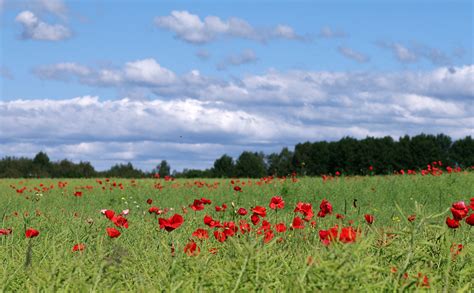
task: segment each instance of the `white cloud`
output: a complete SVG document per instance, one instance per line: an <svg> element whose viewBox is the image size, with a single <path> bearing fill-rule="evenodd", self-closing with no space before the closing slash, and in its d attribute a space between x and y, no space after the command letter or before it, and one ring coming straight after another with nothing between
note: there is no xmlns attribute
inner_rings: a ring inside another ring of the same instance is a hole
<svg viewBox="0 0 474 293"><path fill-rule="evenodd" d="M121 69L114 69L104 68L96 69L75 63L71 62L60 63L49 65L41 66L34 69L33 73L42 79L65 80L69 80L75 77L82 83L90 85L109 86L116 86L122 84L133 84L143 86L162 86L170 84L176 81L176 76L173 72L157 63L154 59L148 58L125 63Z"/></svg>
<svg viewBox="0 0 474 293"><path fill-rule="evenodd" d="M379 47L390 50L395 58L400 62L405 63L413 63L425 60L435 65L447 65L451 64L451 59L444 52L439 49L430 47L426 45L415 42L409 45L404 44L396 42L389 42L379 41L377 43Z"/></svg>
<svg viewBox="0 0 474 293"><path fill-rule="evenodd" d="M42 8L51 13L61 17L61 18L65 19L68 12L68 10L64 2L60 0L37 0L38 3Z"/></svg>
<svg viewBox="0 0 474 293"><path fill-rule="evenodd" d="M67 27L58 24L52 25L42 21L34 14L30 11L23 11L18 14L15 20L22 25L23 29L22 33L22 37L26 39L42 40L49 41L57 41L65 39L71 37L71 31Z"/></svg>
<svg viewBox="0 0 474 293"><path fill-rule="evenodd" d="M217 64L217 69L221 70L225 69L230 66L237 66L245 64L253 63L257 62L258 59L254 51L249 49L245 49L247 50L244 50L238 54L228 56Z"/></svg>
<svg viewBox="0 0 474 293"><path fill-rule="evenodd" d="M124 74L127 79L133 82L144 83L155 85L160 85L172 83L176 79L175 74L171 71L167 69L162 67L153 59L145 59L126 63L124 69Z"/></svg>
<svg viewBox="0 0 474 293"><path fill-rule="evenodd" d="M360 63L365 63L369 61L370 59L367 55L363 54L352 49L348 47L340 46L338 48L339 53L348 58L356 61Z"/></svg>
<svg viewBox="0 0 474 293"><path fill-rule="evenodd" d="M47 147L58 154L92 160L104 165L120 160L130 160L145 166L162 159L168 159L175 168L192 167L210 167L214 159L226 152L237 155L243 150L260 150L273 151L307 140L335 140L347 135L357 137L390 135L396 137L406 134L413 135L420 133L444 133L456 138L473 134L474 66L442 67L429 71L374 72L280 71L272 70L260 75L248 75L239 79L225 80L206 77L196 70L180 75L169 72L151 58L127 63L120 69L83 68L78 64L62 63L62 70L66 69L79 81L90 85L147 89L158 97L151 100L134 100L130 99L106 100L88 96L61 100L16 100L0 103L0 145L31 144ZM127 74L127 68L147 68L135 74ZM102 161L105 151L110 158ZM46 77L56 75L50 72Z"/></svg>
<svg viewBox="0 0 474 293"><path fill-rule="evenodd" d="M230 37L250 39L260 41L265 41L273 38L290 39L304 39L296 33L290 26L280 24L273 28L267 29L255 28L246 21L242 19L234 17L224 20L216 16L206 16L202 21L199 16L186 11L172 11L170 15L156 17L154 21L156 26L173 32L177 38L190 43L201 44L210 42L223 37Z"/></svg>
<svg viewBox="0 0 474 293"><path fill-rule="evenodd" d="M319 37L322 38L344 38L348 36L347 33L341 30L336 29L336 30L328 26L324 26L326 27L322 27L319 33Z"/></svg>

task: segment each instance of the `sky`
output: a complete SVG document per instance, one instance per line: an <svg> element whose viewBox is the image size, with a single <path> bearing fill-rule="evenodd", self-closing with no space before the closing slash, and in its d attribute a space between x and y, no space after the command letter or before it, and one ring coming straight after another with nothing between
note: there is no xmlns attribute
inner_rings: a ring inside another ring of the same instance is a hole
<svg viewBox="0 0 474 293"><path fill-rule="evenodd" d="M166 159L174 170L212 167L214 160L224 154L236 157L244 150L272 153L305 141L338 140L346 135L357 138L391 136L395 139L405 135L445 133L455 139L474 134L473 1L454 1L402 1L124 1L0 0L0 156L32 156L43 150L54 160L90 161L99 171L118 163L130 162L144 170L150 170Z"/></svg>

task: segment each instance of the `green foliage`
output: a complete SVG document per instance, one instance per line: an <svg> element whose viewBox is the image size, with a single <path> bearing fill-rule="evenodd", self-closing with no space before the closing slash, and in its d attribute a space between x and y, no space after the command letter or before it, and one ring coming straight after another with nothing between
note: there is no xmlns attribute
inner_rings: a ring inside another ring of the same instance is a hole
<svg viewBox="0 0 474 293"><path fill-rule="evenodd" d="M163 177L171 175L170 171L171 167L170 166L166 160L162 160L158 167L157 165L158 173L161 176L159 177Z"/></svg>
<svg viewBox="0 0 474 293"><path fill-rule="evenodd" d="M267 155L244 151L235 163L232 157L225 154L215 160L212 168L204 170L186 169L181 172L173 171L173 176L180 178L220 178L243 177L256 178L268 175L281 176L286 176L294 172L304 176L315 176L339 172L348 175L389 174L401 170L417 170L424 169L429 164L440 161L446 166L468 168L474 166L474 141L471 136L460 139L453 142L449 136L443 134L433 135L420 134L412 137L407 135L402 137L397 141L388 136L379 138L369 137L360 140L349 137L345 137L338 141L329 142L323 141L298 143L292 151L285 147L280 152ZM131 163L114 165L111 169L97 173L89 162L81 162L77 164L67 160L52 163L46 153L41 152L36 155L34 159L7 157L0 159L0 178L31 177L74 178L101 176L129 178L141 178L150 176L157 173L162 177L172 174L168 163L164 160L151 173L134 168ZM371 165L374 170L368 170Z"/></svg>
<svg viewBox="0 0 474 293"><path fill-rule="evenodd" d="M61 189L57 187L58 180L0 180L0 228L12 228L12 235L0 237L0 292L48 291L96 292L217 291L251 292L255 291L328 292L421 291L423 275L428 277L430 290L434 292L471 292L473 287L474 232L465 222L455 233L444 224L451 203L461 200L469 200L474 189L474 173L458 173L439 176L393 176L347 177L327 181L317 178L300 178L296 183L291 180L274 180L263 185L251 184L236 196L228 180L218 180L218 188L196 187L193 182L179 179L172 182L149 179L115 181L123 184L124 189L112 188L113 182L99 184L93 179L68 180L68 185ZM265 245L261 237L255 234L231 237L223 244L215 240L210 229L210 239L196 242L202 251L196 256L188 256L182 251L195 228L209 228L202 223L205 213L221 221L240 220L230 202L239 202L234 209L259 205L267 207L267 219L272 224L280 222L290 225L294 216L293 210L297 202L310 202L316 210L324 197L335 207L333 215L317 219L316 227L312 228L308 222L304 230L288 230ZM321 244L317 231L331 227L336 223L346 226L350 219L361 232L357 242L350 244L334 243L327 247ZM156 216L148 213L147 198L153 198L153 205L175 209L165 217L179 211L185 218L184 225L170 233L160 230ZM104 228L114 226L99 211L105 208L120 211L128 208L130 228L122 230L122 235L115 239L108 238ZM181 213L181 208L202 197L210 198L213 204L200 212ZM275 195L282 195L285 201L285 208L276 212L268 209L270 198ZM55 185L55 189L36 195L28 190L41 184L46 186ZM24 226L37 229L41 232L37 238L25 239ZM375 223L369 227L363 217L364 212L375 215ZM94 186L89 190L83 190L82 198L73 196L75 189L84 186ZM465 248L456 256L451 250L453 244L463 244ZM72 246L83 242L87 248L82 252L72 252ZM213 206L227 203L229 207L225 213L215 211ZM20 188L25 185L29 188L22 194L18 194L10 185ZM334 213L342 213L347 217L343 220L336 220ZM174 243L176 251L173 258L170 252L170 242ZM417 219L412 223L405 219L415 213ZM163 185L162 191L154 188L158 181ZM355 197L359 202L355 209L351 203ZM205 180L210 186L217 180ZM217 249L216 255L208 252L213 248ZM29 266L23 266L28 258Z"/></svg>
<svg viewBox="0 0 474 293"><path fill-rule="evenodd" d="M243 178L247 177L252 178L260 178L266 176L266 168L264 160L264 156L263 153L254 153L244 151L239 157L236 163L235 170L237 177L241 177Z"/></svg>
<svg viewBox="0 0 474 293"><path fill-rule="evenodd" d="M212 170L211 170L213 177L218 178L229 178L235 175L235 166L232 157L229 156L225 154L215 161Z"/></svg>

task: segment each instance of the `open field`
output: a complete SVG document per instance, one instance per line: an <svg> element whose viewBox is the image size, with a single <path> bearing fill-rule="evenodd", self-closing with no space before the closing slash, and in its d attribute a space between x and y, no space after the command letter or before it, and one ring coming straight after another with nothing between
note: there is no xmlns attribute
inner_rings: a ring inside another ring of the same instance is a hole
<svg viewBox="0 0 474 293"><path fill-rule="evenodd" d="M66 290L71 291L240 291L324 291L329 290L374 291L399 289L472 292L474 271L474 229L463 219L456 230L446 226L446 216L453 217L449 209L454 202L465 201L467 207L474 196L474 173L462 172L437 176L405 175L362 177L342 177L324 181L320 178L296 178L257 180L184 180L166 181L162 179L129 180L123 179L102 179L62 180L54 179L0 180L0 213L4 235L0 235L0 291ZM272 209L269 205L273 196L281 196L284 202L283 209ZM177 216L171 223L161 220L161 230L158 218L168 219L176 214L183 215L183 224ZM29 227L39 232L39 236L27 238L24 233ZM106 228L114 228L122 234L115 238L109 237ZM373 224L367 223L366 214L374 216ZM208 240L205 232L192 234L199 228L207 230ZM245 216L238 213L240 207L248 212ZM324 198L330 203L321 204Z"/></svg>

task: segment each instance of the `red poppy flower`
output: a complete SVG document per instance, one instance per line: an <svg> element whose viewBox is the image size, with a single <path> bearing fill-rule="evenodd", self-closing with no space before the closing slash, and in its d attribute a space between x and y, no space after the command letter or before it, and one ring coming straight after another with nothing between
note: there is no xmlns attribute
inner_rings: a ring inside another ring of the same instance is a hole
<svg viewBox="0 0 474 293"><path fill-rule="evenodd" d="M237 212L238 214L243 216L247 214L249 212L244 208L239 208Z"/></svg>
<svg viewBox="0 0 474 293"><path fill-rule="evenodd" d="M282 233L286 231L287 229L285 224L283 223L278 223L277 225L276 223L275 229L278 233Z"/></svg>
<svg viewBox="0 0 474 293"><path fill-rule="evenodd" d="M148 211L150 214L153 213L154 213L158 215L162 213L162 212L158 207L154 206L153 206L151 207L150 207Z"/></svg>
<svg viewBox="0 0 474 293"><path fill-rule="evenodd" d="M459 210L463 210L467 209L467 206L466 206L464 201L460 201L452 204L452 208Z"/></svg>
<svg viewBox="0 0 474 293"><path fill-rule="evenodd" d="M414 215L410 215L408 218L409 223L410 222L414 222L416 219L416 215L412 214Z"/></svg>
<svg viewBox="0 0 474 293"><path fill-rule="evenodd" d="M147 201L147 204L151 205L153 202L154 201L150 198L148 199L147 199L146 203Z"/></svg>
<svg viewBox="0 0 474 293"><path fill-rule="evenodd" d="M6 229L0 229L0 235L10 235L12 233L12 229L10 228Z"/></svg>
<svg viewBox="0 0 474 293"><path fill-rule="evenodd" d="M465 219L466 223L470 225L470 226L474 226L474 214L473 212L470 216Z"/></svg>
<svg viewBox="0 0 474 293"><path fill-rule="evenodd" d="M234 191L239 192L243 191L242 190L241 187L238 186L234 186L233 190L234 188Z"/></svg>
<svg viewBox="0 0 474 293"><path fill-rule="evenodd" d="M112 210L106 210L105 212L105 216L110 220L112 220L113 216L114 218L115 212Z"/></svg>
<svg viewBox="0 0 474 293"><path fill-rule="evenodd" d="M73 246L72 251L74 252L79 251L83 251L85 248L86 247L85 244L80 243L82 244L77 244Z"/></svg>
<svg viewBox="0 0 474 293"><path fill-rule="evenodd" d="M300 217L296 216L293 220L291 228L292 227L294 229L303 229L304 227L304 225L302 219Z"/></svg>
<svg viewBox="0 0 474 293"><path fill-rule="evenodd" d="M33 238L38 236L39 235L39 231L38 231L34 229L30 228L26 230L25 233L26 238Z"/></svg>
<svg viewBox="0 0 474 293"><path fill-rule="evenodd" d="M82 195L82 192L80 191L76 191L75 193L74 191L74 196L79 197L83 196Z"/></svg>
<svg viewBox="0 0 474 293"><path fill-rule="evenodd" d="M276 209L283 209L285 204L285 203L282 198L283 197L278 196L274 196L273 198L272 196L269 206L270 208L275 210Z"/></svg>
<svg viewBox="0 0 474 293"><path fill-rule="evenodd" d="M192 205L189 206L195 211L199 211L204 209L204 205L201 200L197 199L195 199Z"/></svg>
<svg viewBox="0 0 474 293"><path fill-rule="evenodd" d="M114 217L110 220L118 227L122 227L127 228L129 227L127 219L120 215L118 216Z"/></svg>
<svg viewBox="0 0 474 293"><path fill-rule="evenodd" d="M346 217L344 215L340 214L336 214L336 218L339 219L343 219Z"/></svg>
<svg viewBox="0 0 474 293"><path fill-rule="evenodd" d="M452 208L449 210L451 210L453 217L457 220L461 220L465 217L467 216L468 211L467 207L466 209L458 209Z"/></svg>
<svg viewBox="0 0 474 293"><path fill-rule="evenodd" d="M205 215L204 218L204 224L206 224L208 226L212 228L217 227L221 227L221 225L219 221L215 221L211 216L207 215Z"/></svg>
<svg viewBox="0 0 474 293"><path fill-rule="evenodd" d="M251 227L248 222L244 220L240 220L239 225L241 233L244 234L251 231Z"/></svg>
<svg viewBox="0 0 474 293"><path fill-rule="evenodd" d="M325 217L327 213L328 214L331 214L333 210L333 208L331 204L325 199L323 199L320 205L320 210L318 214L318 217Z"/></svg>
<svg viewBox="0 0 474 293"><path fill-rule="evenodd" d="M258 215L254 213L253 215L252 213L251 220L253 224L253 225L257 225L259 223L260 219Z"/></svg>
<svg viewBox="0 0 474 293"><path fill-rule="evenodd" d="M356 232L352 227L345 227L341 229L341 232L338 240L344 243L348 243L355 242L357 233Z"/></svg>
<svg viewBox="0 0 474 293"><path fill-rule="evenodd" d="M238 227L236 226L234 222L230 221L228 222L224 222L223 226L224 230L223 232L229 237L233 236L238 231Z"/></svg>
<svg viewBox="0 0 474 293"><path fill-rule="evenodd" d="M446 219L446 223L449 228L455 229L459 227L459 221L455 219L452 219L448 217Z"/></svg>
<svg viewBox="0 0 474 293"><path fill-rule="evenodd" d="M294 212L298 212L304 215L305 216L304 220L308 222L308 221L312 220L311 219L314 215L312 205L309 203L298 202L294 211Z"/></svg>
<svg viewBox="0 0 474 293"><path fill-rule="evenodd" d="M176 214L171 217L167 219L161 218L159 218L159 224L161 229L165 229L168 232L170 232L178 228L183 224L184 220L182 216L178 214Z"/></svg>
<svg viewBox="0 0 474 293"><path fill-rule="evenodd" d="M203 204L207 204L207 205L211 204L211 200L210 199L202 198L201 197L201 201Z"/></svg>
<svg viewBox="0 0 474 293"><path fill-rule="evenodd" d="M267 230L264 235L264 243L268 243L269 242L274 238L274 234L272 230Z"/></svg>
<svg viewBox="0 0 474 293"><path fill-rule="evenodd" d="M257 216L266 217L266 208L261 206L257 206L252 209L252 211L253 213L259 215Z"/></svg>
<svg viewBox="0 0 474 293"><path fill-rule="evenodd" d="M199 228L195 230L192 234L192 236L197 237L199 239L208 239L209 237L208 231L205 229Z"/></svg>
<svg viewBox="0 0 474 293"><path fill-rule="evenodd" d="M367 223L371 225L374 221L374 216L370 214L365 214L364 217Z"/></svg>
<svg viewBox="0 0 474 293"><path fill-rule="evenodd" d="M120 236L121 234L122 233L118 230L114 228L108 228L110 227L106 228L107 233L110 238L116 238Z"/></svg>
<svg viewBox="0 0 474 293"><path fill-rule="evenodd" d="M226 234L224 232L220 231L217 231L217 230L213 232L214 235L217 241L218 240L220 242L224 242L227 238Z"/></svg>
<svg viewBox="0 0 474 293"><path fill-rule="evenodd" d="M184 252L189 256L195 256L199 254L200 253L200 249L197 245L192 239L184 248Z"/></svg>

